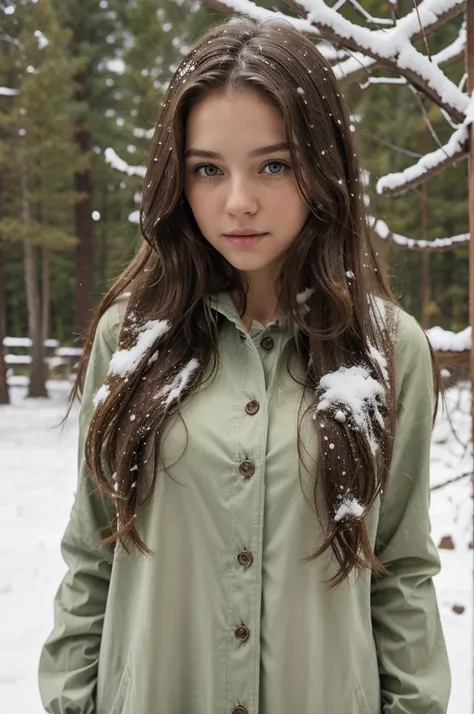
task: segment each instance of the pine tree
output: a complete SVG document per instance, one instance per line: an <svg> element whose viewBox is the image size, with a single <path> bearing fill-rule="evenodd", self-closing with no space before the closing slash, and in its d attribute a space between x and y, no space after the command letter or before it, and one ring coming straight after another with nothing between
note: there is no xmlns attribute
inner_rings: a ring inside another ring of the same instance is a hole
<svg viewBox="0 0 474 714"><path fill-rule="evenodd" d="M0 239L6 243L21 243L23 250L25 290L27 298L28 332L32 342L32 362L30 378L29 397L46 396L45 379L44 342L49 330L49 297L50 293L49 270L51 251L70 248L76 240L70 232L67 219L76 198L72 185L72 178L78 159L73 130L75 104L72 100L74 64L68 52L70 33L59 26L51 0L40 0L36 3L25 2L16 4L14 13L10 14L11 26L6 32L15 41L3 42L0 71L17 93L1 115L0 129L5 139L0 157L4 179L2 215L0 219ZM41 278L38 264L41 258Z"/></svg>

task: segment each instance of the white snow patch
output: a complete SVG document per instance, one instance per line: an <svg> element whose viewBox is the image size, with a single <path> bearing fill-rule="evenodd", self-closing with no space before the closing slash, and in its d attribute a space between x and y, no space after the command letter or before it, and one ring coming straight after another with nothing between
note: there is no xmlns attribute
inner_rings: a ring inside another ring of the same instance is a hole
<svg viewBox="0 0 474 714"><path fill-rule="evenodd" d="M116 170L129 176L137 176L144 178L146 171L146 167L142 166L132 166L119 157L112 147L108 147L104 153L106 163Z"/></svg>
<svg viewBox="0 0 474 714"><path fill-rule="evenodd" d="M398 245L409 248L424 249L422 248L433 249L443 248L447 249L459 245L468 243L470 239L469 233L462 234L449 237L438 238L430 240L419 240L411 238L392 232L388 226L383 220L369 217L368 222L376 234L383 240L390 240Z"/></svg>
<svg viewBox="0 0 474 714"><path fill-rule="evenodd" d="M99 404L105 401L110 394L110 387L104 383L98 390L95 395L93 399L93 404L96 409Z"/></svg>
<svg viewBox="0 0 474 714"><path fill-rule="evenodd" d="M168 320L151 320L146 322L138 336L136 344L129 349L118 349L113 355L109 363L108 374L118 374L122 376L129 374L135 370L146 352L158 338L165 334L169 330L171 326Z"/></svg>
<svg viewBox="0 0 474 714"><path fill-rule="evenodd" d="M0 96L15 96L19 94L19 90L11 88L4 87L0 87Z"/></svg>
<svg viewBox="0 0 474 714"><path fill-rule="evenodd" d="M354 517L359 518L363 515L364 509L362 505L354 498L352 499L346 499L342 501L335 514L333 521L338 522L344 518L349 515Z"/></svg>
<svg viewBox="0 0 474 714"><path fill-rule="evenodd" d="M337 371L327 374L321 378L317 391L319 397L315 412L331 411L344 404L346 413L350 413L358 429L366 434L373 454L377 453L379 445L374 435L372 423L369 414L369 409L373 411L374 417L381 427L384 428L384 422L380 410L380 404L385 401L384 389L369 373L368 369L363 366L354 366L350 367L340 367Z"/></svg>
<svg viewBox="0 0 474 714"><path fill-rule="evenodd" d="M467 327L463 331L456 333L442 328L438 326L435 326L425 331L432 346L435 351L461 352L470 350L471 346L471 327Z"/></svg>
<svg viewBox="0 0 474 714"><path fill-rule="evenodd" d="M301 292L296 295L296 299L298 304L300 305L300 309L301 313L306 314L310 312L310 308L306 303L311 296L314 292L314 288L306 288Z"/></svg>
<svg viewBox="0 0 474 714"><path fill-rule="evenodd" d="M198 359L192 358L172 381L169 385L167 385L153 398L157 399L167 395L165 403L166 407L173 401L178 401L192 374L198 367L199 365Z"/></svg>
<svg viewBox="0 0 474 714"><path fill-rule="evenodd" d="M297 301L299 305L305 304L314 292L314 288L307 288L302 291L303 292L298 293L296 297Z"/></svg>

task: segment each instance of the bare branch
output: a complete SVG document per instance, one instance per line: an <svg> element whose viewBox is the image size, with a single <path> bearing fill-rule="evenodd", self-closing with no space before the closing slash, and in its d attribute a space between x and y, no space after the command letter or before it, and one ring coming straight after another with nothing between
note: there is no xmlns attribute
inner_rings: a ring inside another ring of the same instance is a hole
<svg viewBox="0 0 474 714"><path fill-rule="evenodd" d="M417 0L412 0L417 16L425 47L426 51L426 54L430 61L432 61L428 42L426 34L420 14Z"/></svg>
<svg viewBox="0 0 474 714"><path fill-rule="evenodd" d="M336 12L348 2L368 23L379 26L387 26L392 27L394 23L392 19L386 18L376 18L372 16L369 12L362 7L358 0L340 0L331 8Z"/></svg>
<svg viewBox="0 0 474 714"><path fill-rule="evenodd" d="M424 102L424 98L414 88L410 86L410 89L414 95L416 100L419 105L426 125L433 139L440 149L442 149L443 145L436 132L430 119Z"/></svg>
<svg viewBox="0 0 474 714"><path fill-rule="evenodd" d="M370 134L370 139L392 150L397 153L418 159L424 155L417 152L412 151L403 147L400 147L384 139L374 135L375 134ZM369 132L361 132L365 136L369 136Z"/></svg>
<svg viewBox="0 0 474 714"><path fill-rule="evenodd" d="M440 484L435 485L430 488L431 492L437 490L468 477L472 477L472 472L467 472L462 474L461 474L447 481Z"/></svg>

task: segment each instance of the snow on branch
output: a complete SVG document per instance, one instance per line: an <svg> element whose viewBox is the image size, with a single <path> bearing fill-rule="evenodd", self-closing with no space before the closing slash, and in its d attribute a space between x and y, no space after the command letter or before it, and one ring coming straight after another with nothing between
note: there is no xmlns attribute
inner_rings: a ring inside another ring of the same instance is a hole
<svg viewBox="0 0 474 714"><path fill-rule="evenodd" d="M423 35L427 36L464 10L464 0L458 2L432 1L427 4L426 0L417 7L424 14L420 14L423 30L421 28L417 13L415 8L408 14L396 22L392 31L401 33L405 39L413 43L421 39ZM370 70L378 69L382 63L362 53L355 53L352 57L333 67L336 77L341 81L361 82L365 80ZM432 61L442 67L457 58L457 53L460 48L456 43L462 42L462 30L458 38L451 46L453 50L449 53L447 48L433 57ZM442 54L446 52L446 57Z"/></svg>
<svg viewBox="0 0 474 714"><path fill-rule="evenodd" d="M469 134L469 126L466 122L453 133L449 141L445 146L425 155L415 164L402 171L384 176L377 182L376 189L379 195L399 195L427 181L433 176L441 172L446 168L454 164L459 160L467 157Z"/></svg>
<svg viewBox="0 0 474 714"><path fill-rule="evenodd" d="M351 5L367 22L374 25L383 26L392 26L393 22L391 18L375 18L366 10L362 6L357 0L340 0L331 8L335 11L337 11L343 7L347 3Z"/></svg>
<svg viewBox="0 0 474 714"><path fill-rule="evenodd" d="M447 112L453 120L462 123L469 98L443 72L431 59L415 49L412 42L443 24L462 11L466 0L425 0L405 16L397 21L391 30L370 30L366 27L354 24L326 5L325 0L286 0L286 4L300 15L307 15L303 20L263 9L250 0L203 0L205 4L225 13L246 14L256 19L267 17L282 17L304 32L315 31L332 44L358 54L351 60L359 66L360 54L365 64L368 57L404 77L428 98Z"/></svg>
<svg viewBox="0 0 474 714"><path fill-rule="evenodd" d="M438 252L454 250L457 247L467 246L471 236L467 233L445 238L439 238L431 240L418 240L406 237L392 232L384 221L379 219L369 218L369 224L376 235L383 240L391 242L399 246L410 249L415 250Z"/></svg>
<svg viewBox="0 0 474 714"><path fill-rule="evenodd" d="M428 98L446 111L456 121L463 121L469 99L429 58L417 50L411 43L410 35L414 34L416 26L437 25L448 18L448 10L457 14L464 6L464 0L424 0L418 7L418 13L415 9L397 22L393 29L387 31L373 30L354 24L327 6L323 0L299 0L297 5L307 13L307 18L321 33L328 40L352 50L369 56L404 77ZM290 7L296 4L291 0Z"/></svg>
<svg viewBox="0 0 474 714"><path fill-rule="evenodd" d="M461 27L458 36L455 41L439 52L432 56L432 60L439 66L444 66L462 59L463 60L467 42L467 35L466 22L464 22Z"/></svg>
<svg viewBox="0 0 474 714"><path fill-rule="evenodd" d="M294 27L302 32L314 35L320 35L319 30L307 20L293 17L277 11L271 11L261 7L250 0L202 0L202 4L212 8L223 14L244 14L258 21L269 18L286 20L291 23ZM291 3L287 2L288 6Z"/></svg>
<svg viewBox="0 0 474 714"><path fill-rule="evenodd" d="M105 151L105 161L114 169L129 176L138 176L143 178L146 173L146 167L142 166L131 166L119 157L113 149L109 147Z"/></svg>

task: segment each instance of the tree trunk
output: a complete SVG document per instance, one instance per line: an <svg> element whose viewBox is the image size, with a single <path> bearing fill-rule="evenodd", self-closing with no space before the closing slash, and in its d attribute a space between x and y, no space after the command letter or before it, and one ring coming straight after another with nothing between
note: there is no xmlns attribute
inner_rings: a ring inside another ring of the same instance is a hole
<svg viewBox="0 0 474 714"><path fill-rule="evenodd" d="M75 205L75 231L78 241L76 246L75 277L75 332L81 339L90 322L93 304L93 230L92 207L92 181L90 169L74 175L75 190L83 196ZM89 153L91 146L91 132L85 128L77 130L76 137L82 153Z"/></svg>
<svg viewBox="0 0 474 714"><path fill-rule="evenodd" d="M75 331L82 341L85 331L89 325L93 306L94 263L93 256L93 228L92 209L93 189L91 172L88 166L82 171L74 174L74 183L75 191L81 196L75 205L75 233L78 238L78 242L76 246L75 277ZM92 138L89 119L90 113L90 96L89 85L91 68L85 67L78 72L75 77L76 90L74 96L83 108L77 122L75 132L76 139L82 159L91 154ZM88 40L82 21L78 19L78 23L73 30L73 37L74 55L79 56L84 54L83 46Z"/></svg>
<svg viewBox="0 0 474 714"><path fill-rule="evenodd" d="M102 193L101 222L101 229L100 264L100 280L101 288L104 293L107 289L107 244L108 222L108 195L107 188L105 188Z"/></svg>
<svg viewBox="0 0 474 714"><path fill-rule="evenodd" d="M47 397L46 384L46 378L44 345L42 335L40 297L38 285L37 267L34 248L30 241L24 240L24 269L28 316L29 336L32 341L31 354L32 360L30 372L30 379L28 397ZM29 204L27 182L24 172L21 179L22 206L22 220L26 222L29 218Z"/></svg>
<svg viewBox="0 0 474 714"><path fill-rule="evenodd" d="M474 122L470 128L469 169L469 200L468 204L469 208L470 247L469 256L469 291L470 295L469 304L469 313L471 329L470 367L471 383L471 442L474 446L474 350L473 346L474 328ZM466 68L468 79L467 86L469 94L474 91L474 8L472 2L468 2L466 9L467 37L466 54ZM473 471L473 489L474 487L474 469Z"/></svg>
<svg viewBox="0 0 474 714"><path fill-rule="evenodd" d="M42 288L42 305L41 328L43 342L49 337L50 327L50 316L51 294L50 273L51 249L43 246L41 251L42 265L42 278L41 282Z"/></svg>
<svg viewBox="0 0 474 714"><path fill-rule="evenodd" d="M7 383L6 366L4 357L5 353L3 343L6 333L6 302L5 291L4 268L4 249L3 242L0 241L0 404L7 404L10 402L9 397L9 393Z"/></svg>

